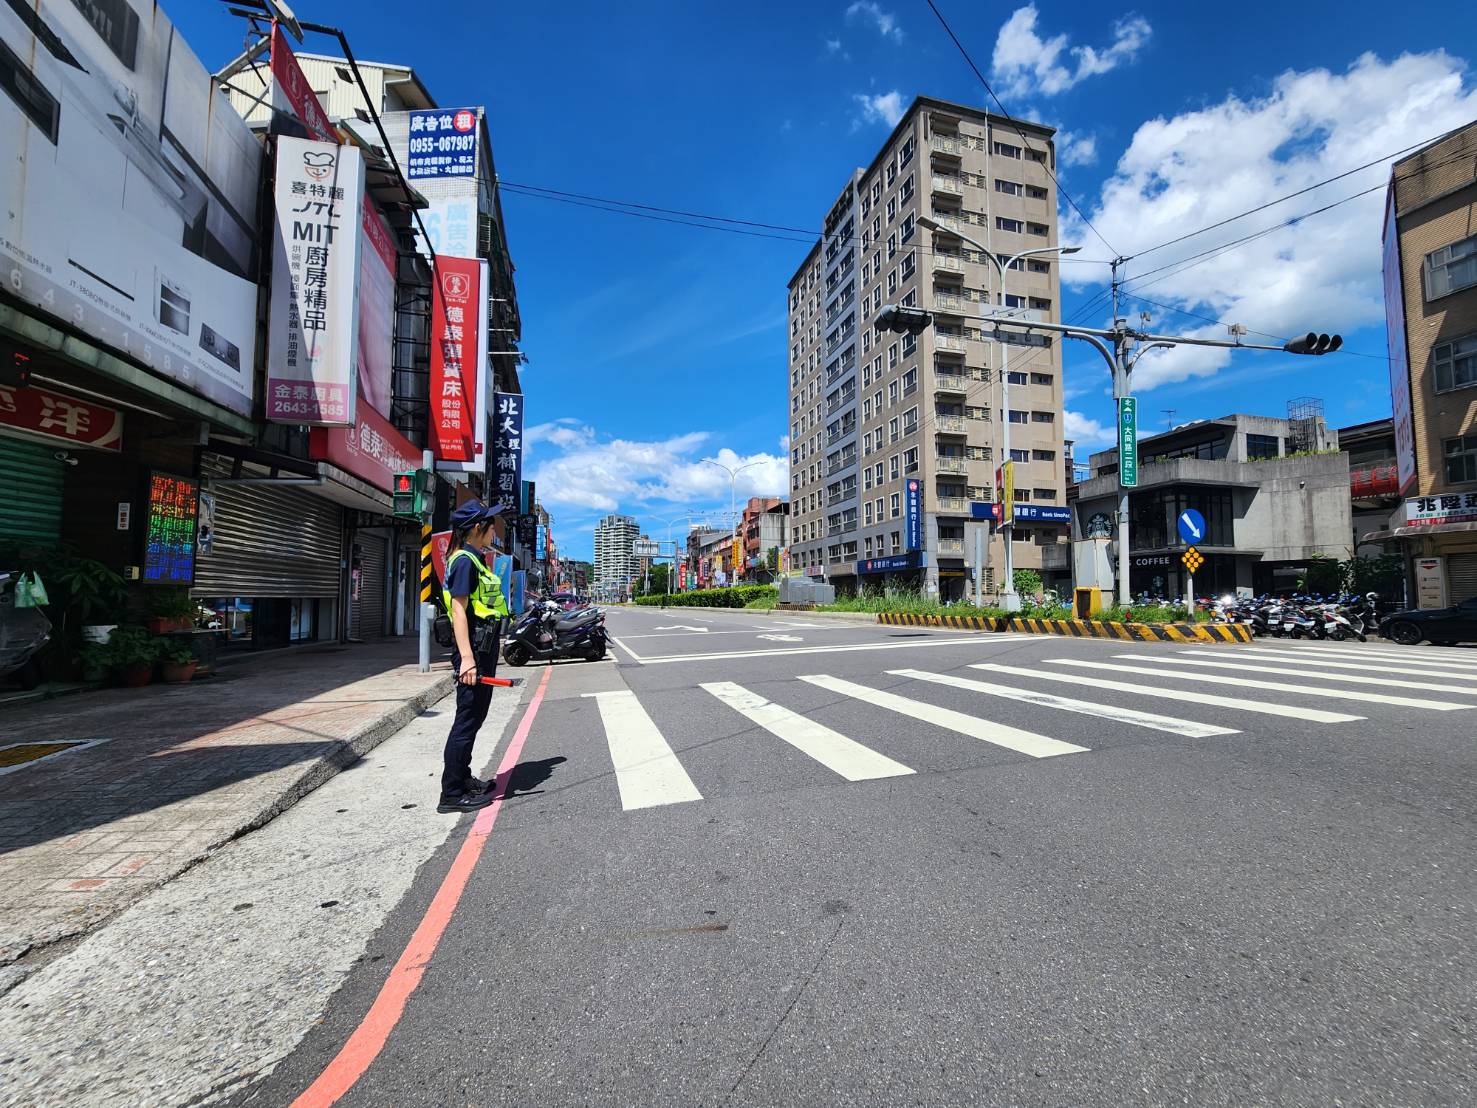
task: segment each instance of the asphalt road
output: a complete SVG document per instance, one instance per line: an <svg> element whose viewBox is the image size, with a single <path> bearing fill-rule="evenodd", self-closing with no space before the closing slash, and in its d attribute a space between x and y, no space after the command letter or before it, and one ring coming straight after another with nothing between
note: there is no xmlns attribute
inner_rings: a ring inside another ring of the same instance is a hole
<svg viewBox="0 0 1477 1108"><path fill-rule="evenodd" d="M1189 646L933 631L782 616L681 609L613 611L613 660L555 666L520 757L517 779L424 974L377 1056L340 1102L348 1105L1477 1104L1477 882L1473 876L1477 722L1477 652L1370 645ZM317 1078L364 1019L473 825L469 818L417 878L320 1024L249 1102L287 1104Z"/></svg>

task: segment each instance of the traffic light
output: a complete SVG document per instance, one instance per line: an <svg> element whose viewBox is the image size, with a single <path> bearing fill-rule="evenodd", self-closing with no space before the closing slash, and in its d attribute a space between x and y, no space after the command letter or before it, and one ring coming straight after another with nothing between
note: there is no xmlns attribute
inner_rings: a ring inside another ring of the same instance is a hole
<svg viewBox="0 0 1477 1108"><path fill-rule="evenodd" d="M1296 354L1321 355L1337 351L1342 345L1341 335L1332 335L1310 332L1305 335L1289 341L1282 347L1285 351Z"/></svg>
<svg viewBox="0 0 1477 1108"><path fill-rule="evenodd" d="M876 318L875 324L878 328L896 333L906 333L917 335L931 326L933 319L931 312L916 308L889 304L883 308Z"/></svg>
<svg viewBox="0 0 1477 1108"><path fill-rule="evenodd" d="M428 517L431 505L430 493L434 476L430 470L420 469L393 474L392 482L392 510L395 517L422 521Z"/></svg>

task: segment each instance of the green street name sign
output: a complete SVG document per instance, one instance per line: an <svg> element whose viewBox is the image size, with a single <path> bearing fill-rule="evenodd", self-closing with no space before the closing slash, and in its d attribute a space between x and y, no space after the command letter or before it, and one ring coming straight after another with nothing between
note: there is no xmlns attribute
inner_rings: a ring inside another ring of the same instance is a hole
<svg viewBox="0 0 1477 1108"><path fill-rule="evenodd" d="M1118 401L1118 436L1120 485L1124 487L1136 487L1138 466L1137 445L1137 424L1136 413L1137 399L1133 397L1120 397Z"/></svg>

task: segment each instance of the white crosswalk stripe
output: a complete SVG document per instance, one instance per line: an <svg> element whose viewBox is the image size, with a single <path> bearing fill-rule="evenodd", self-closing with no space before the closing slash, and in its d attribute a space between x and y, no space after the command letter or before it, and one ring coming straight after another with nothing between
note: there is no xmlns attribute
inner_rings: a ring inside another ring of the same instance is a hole
<svg viewBox="0 0 1477 1108"><path fill-rule="evenodd" d="M1088 748L1039 735L1035 733L897 695L826 675L807 675L798 679L837 693L940 727L1037 758L1082 752Z"/></svg>
<svg viewBox="0 0 1477 1108"><path fill-rule="evenodd" d="M583 694L596 700L604 727L623 807L627 810L700 800L702 796L651 718L630 690Z"/></svg>
<svg viewBox="0 0 1477 1108"><path fill-rule="evenodd" d="M1318 698L1326 698L1440 711L1470 710L1474 705L1427 699L1419 699L1359 691L1265 681L1214 674L1182 673L1140 665L1130 665L1072 659L1048 659L1050 663L1090 669L1129 673L1253 689L1311 695Z"/></svg>
<svg viewBox="0 0 1477 1108"><path fill-rule="evenodd" d="M1387 677L1375 677L1343 672L1330 672L1326 670L1305 670L1254 659L1238 662L1216 658L1171 658L1160 656L1153 659L1157 664L1173 666L1186 666L1233 670L1262 674L1280 674L1314 680L1340 681L1349 684L1373 685L1382 688L1432 691L1477 697L1477 687L1404 680ZM1120 654L1113 657L1128 660L1144 660L1145 654Z"/></svg>
<svg viewBox="0 0 1477 1108"><path fill-rule="evenodd" d="M829 728L770 701L733 682L704 683L700 686L725 704L803 753L850 781L866 780L912 774L914 770Z"/></svg>
<svg viewBox="0 0 1477 1108"><path fill-rule="evenodd" d="M1452 650L1432 648L1390 648L1317 642L1284 643L1259 638L1255 648L1306 656L1333 656L1353 661L1362 661L1372 665L1388 662L1395 664L1415 664L1473 671L1477 671L1477 656L1467 658Z"/></svg>
<svg viewBox="0 0 1477 1108"><path fill-rule="evenodd" d="M1098 688L1209 706L1323 723L1341 723L1361 720L1367 717L1295 705L1286 705L1222 696L1198 691L1194 692L1070 673L1051 672L992 663L976 663L971 668L1021 677L1066 683L1091 688Z"/></svg>
<svg viewBox="0 0 1477 1108"><path fill-rule="evenodd" d="M1235 657L1293 666L1314 667L1324 670L1348 670L1365 673L1394 674L1442 678L1450 681L1470 683L1473 688L1477 688L1477 673L1470 674L1454 671L1391 665L1378 662L1351 662L1322 658L1296 657L1289 652L1242 649L1235 652ZM1452 691L1464 691L1458 686L1443 686L1411 682L1403 687L1434 689ZM1299 673L1297 669L1277 669L1268 666L1266 672ZM1203 657L1199 651L1184 651L1180 653L1194 653ZM1389 683L1382 677L1377 679L1382 684Z"/></svg>
<svg viewBox="0 0 1477 1108"><path fill-rule="evenodd" d="M1237 734L1236 729L1093 702L1062 697L1052 694L986 682L948 674L933 673L910 669L888 670L891 674L1005 698L1043 707L1054 708L1133 724L1192 738Z"/></svg>

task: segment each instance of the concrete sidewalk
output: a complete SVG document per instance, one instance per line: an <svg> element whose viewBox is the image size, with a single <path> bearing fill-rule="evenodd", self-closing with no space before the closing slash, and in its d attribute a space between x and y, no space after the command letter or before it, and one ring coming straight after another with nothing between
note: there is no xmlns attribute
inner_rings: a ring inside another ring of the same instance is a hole
<svg viewBox="0 0 1477 1108"><path fill-rule="evenodd" d="M291 651L221 670L219 676L180 686L153 685L140 690L112 689L19 707L0 713L0 743L95 742L0 775L0 991L23 975L3 968L60 940L83 934L240 834L266 823L404 726L453 687L444 658L427 675L417 672L414 640L399 639L370 644Z"/></svg>

